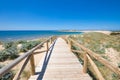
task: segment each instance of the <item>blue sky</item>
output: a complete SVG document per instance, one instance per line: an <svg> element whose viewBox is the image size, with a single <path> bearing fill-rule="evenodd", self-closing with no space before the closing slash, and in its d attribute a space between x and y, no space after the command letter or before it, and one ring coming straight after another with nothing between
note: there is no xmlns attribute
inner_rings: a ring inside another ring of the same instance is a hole
<svg viewBox="0 0 120 80"><path fill-rule="evenodd" d="M66 29L87 30L110 30L120 30L120 0L0 0L0 30L55 30Z"/></svg>

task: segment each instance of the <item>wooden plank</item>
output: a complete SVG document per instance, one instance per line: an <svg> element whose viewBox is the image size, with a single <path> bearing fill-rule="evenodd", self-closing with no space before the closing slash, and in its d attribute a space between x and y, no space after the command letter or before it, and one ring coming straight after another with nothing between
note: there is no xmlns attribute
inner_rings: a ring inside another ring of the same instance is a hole
<svg viewBox="0 0 120 80"><path fill-rule="evenodd" d="M68 44L66 44L66 43L62 38L58 38L56 41L55 45L54 46L53 50L48 51L46 58L46 63L42 62L44 63L44 67L43 69L45 70L40 69L42 68L41 66L43 65L38 65L37 68L37 70L42 72L40 74L32 76L31 77L29 80L73 80L71 79L76 80L92 80L90 76L86 73L87 74L83 73L83 67L80 63L76 56L70 51ZM52 51L52 53L49 52ZM43 73L44 75L44 76L42 75ZM46 72L43 72L43 71L44 71Z"/></svg>

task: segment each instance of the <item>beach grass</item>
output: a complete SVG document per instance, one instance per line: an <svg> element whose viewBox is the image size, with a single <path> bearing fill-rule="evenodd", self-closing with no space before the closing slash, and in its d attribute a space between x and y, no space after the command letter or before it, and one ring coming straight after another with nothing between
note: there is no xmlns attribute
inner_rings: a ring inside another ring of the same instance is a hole
<svg viewBox="0 0 120 80"><path fill-rule="evenodd" d="M95 32L92 32L88 33L84 33L80 35L69 36L69 38L71 38L83 45L87 48L91 50L97 54L98 54L102 57L107 60L113 65L119 67L120 59L120 37L117 36L119 35L108 35L101 33ZM117 76L114 72L111 71L99 62L94 59L93 60L99 69L105 79L106 80L119 80L118 74ZM91 66L88 66L88 68L90 72L90 75L91 73L93 78L94 76L94 80L98 79L97 78L95 74L92 73L95 73ZM78 53L75 53L78 58L80 58L81 63L83 63L83 59L82 60L83 57L84 56ZM78 47L74 45L73 44L72 49L76 50L80 50L80 51L82 50ZM107 54L106 50L110 50L109 51ZM112 52L110 51L113 50ZM114 65L115 64L117 65Z"/></svg>

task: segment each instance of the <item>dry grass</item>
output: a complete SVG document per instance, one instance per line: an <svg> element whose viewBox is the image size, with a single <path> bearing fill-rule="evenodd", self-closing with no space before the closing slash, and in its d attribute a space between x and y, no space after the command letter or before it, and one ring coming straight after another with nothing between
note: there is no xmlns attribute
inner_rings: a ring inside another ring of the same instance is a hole
<svg viewBox="0 0 120 80"><path fill-rule="evenodd" d="M110 62L112 62L110 63L116 66L118 66L118 65L120 62L120 36L116 35L107 35L102 33L92 32L90 33L86 33L79 35L71 36L69 37L75 40L81 44L88 48L94 52L97 53ZM95 59L94 61L103 75L106 80L119 80L118 76L103 65L97 61ZM77 46L73 46L74 49L82 50L77 47ZM94 74L94 71L93 71L91 66L89 66L89 70L90 68ZM109 50L109 55L108 52L106 52L106 49ZM80 58L80 54L78 57ZM94 76L96 76L95 74Z"/></svg>

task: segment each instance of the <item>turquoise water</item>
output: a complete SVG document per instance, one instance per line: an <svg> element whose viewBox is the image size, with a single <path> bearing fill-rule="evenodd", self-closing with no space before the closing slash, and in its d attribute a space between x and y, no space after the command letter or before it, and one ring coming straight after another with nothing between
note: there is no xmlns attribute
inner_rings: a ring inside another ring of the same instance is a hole
<svg viewBox="0 0 120 80"><path fill-rule="evenodd" d="M47 37L57 35L70 35L77 34L81 34L81 32L65 32L50 30L43 30L39 31L0 31L0 41L7 41L20 40L25 40L38 38L43 37Z"/></svg>

